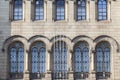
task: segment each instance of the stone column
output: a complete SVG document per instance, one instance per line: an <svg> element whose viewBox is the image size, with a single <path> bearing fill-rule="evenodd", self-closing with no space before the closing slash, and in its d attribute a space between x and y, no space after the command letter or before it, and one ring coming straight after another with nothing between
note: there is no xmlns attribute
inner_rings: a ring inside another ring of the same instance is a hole
<svg viewBox="0 0 120 80"><path fill-rule="evenodd" d="M73 71L69 71L69 80L74 80L74 72Z"/></svg>
<svg viewBox="0 0 120 80"><path fill-rule="evenodd" d="M52 22L53 20L53 14L52 13L53 9L51 8L53 8L52 4L53 6L52 2L53 4L52 0L48 0L46 1L47 3L47 8L46 15L47 13L46 19L47 17L47 22Z"/></svg>
<svg viewBox="0 0 120 80"><path fill-rule="evenodd" d="M94 57L95 53L95 49L93 50L91 50L91 65L90 63L91 67L91 72L90 76L91 80L96 80L96 76L95 67L95 63L94 59L95 61Z"/></svg>
<svg viewBox="0 0 120 80"><path fill-rule="evenodd" d="M74 75L72 63L72 57L73 51L70 50L69 53L70 53L69 58L69 68L68 75L69 73L68 77L69 75L69 80L74 80Z"/></svg>
<svg viewBox="0 0 120 80"><path fill-rule="evenodd" d="M51 72L52 73L51 71L47 71L46 76L45 74L45 79L48 80L52 80Z"/></svg>
<svg viewBox="0 0 120 80"><path fill-rule="evenodd" d="M25 13L25 16L24 17L26 22L30 22L31 20L31 1L30 0L26 0L25 3L25 9L24 7L25 11L24 9Z"/></svg>
<svg viewBox="0 0 120 80"><path fill-rule="evenodd" d="M69 22L74 22L75 20L75 13L74 15L75 11L74 8L75 10L74 5L74 0L70 0L68 1L69 3L69 8L67 9L69 9L68 13L69 11L68 16Z"/></svg>
<svg viewBox="0 0 120 80"><path fill-rule="evenodd" d="M24 62L25 60L24 65L25 65L24 70L25 68L24 75L24 80L30 80L30 79L29 66L28 67L29 63L29 60L28 62L29 59L28 60L29 57L29 51L25 51L27 52L24 52L25 56L24 60L25 58Z"/></svg>

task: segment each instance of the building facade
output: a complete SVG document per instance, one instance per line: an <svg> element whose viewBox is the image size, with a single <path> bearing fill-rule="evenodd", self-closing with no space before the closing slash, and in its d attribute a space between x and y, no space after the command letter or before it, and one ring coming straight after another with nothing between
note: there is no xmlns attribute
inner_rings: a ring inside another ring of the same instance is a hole
<svg viewBox="0 0 120 80"><path fill-rule="evenodd" d="M120 5L120 0L0 0L0 80L120 80L120 22L120 17L119 13Z"/></svg>

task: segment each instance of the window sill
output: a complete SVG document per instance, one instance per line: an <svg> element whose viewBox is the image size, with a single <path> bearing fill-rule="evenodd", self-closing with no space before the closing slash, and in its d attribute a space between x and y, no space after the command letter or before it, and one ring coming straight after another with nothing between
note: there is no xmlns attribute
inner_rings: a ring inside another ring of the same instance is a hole
<svg viewBox="0 0 120 80"><path fill-rule="evenodd" d="M110 20L96 20L96 22L105 23L110 23L112 21Z"/></svg>
<svg viewBox="0 0 120 80"><path fill-rule="evenodd" d="M32 22L39 23L43 23L47 21L45 20L33 20Z"/></svg>
<svg viewBox="0 0 120 80"><path fill-rule="evenodd" d="M12 23L21 23L25 21L22 20L11 20Z"/></svg>
<svg viewBox="0 0 120 80"><path fill-rule="evenodd" d="M77 23L82 23L89 22L89 20L76 20Z"/></svg>
<svg viewBox="0 0 120 80"><path fill-rule="evenodd" d="M54 22L59 23L66 23L68 21L66 20L54 20Z"/></svg>

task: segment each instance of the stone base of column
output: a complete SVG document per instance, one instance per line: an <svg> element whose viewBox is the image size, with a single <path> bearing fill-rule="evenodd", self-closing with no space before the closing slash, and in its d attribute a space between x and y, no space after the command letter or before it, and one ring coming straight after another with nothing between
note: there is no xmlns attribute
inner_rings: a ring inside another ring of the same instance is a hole
<svg viewBox="0 0 120 80"><path fill-rule="evenodd" d="M74 73L75 72L71 71L67 74L69 74L69 80L74 80Z"/></svg>
<svg viewBox="0 0 120 80"><path fill-rule="evenodd" d="M45 79L48 80L52 80L51 71L47 71L46 76L45 74Z"/></svg>
<svg viewBox="0 0 120 80"><path fill-rule="evenodd" d="M92 71L91 76L91 80L96 80L96 75L95 71Z"/></svg>
<svg viewBox="0 0 120 80"><path fill-rule="evenodd" d="M24 76L24 80L30 80L30 75L29 71L25 71Z"/></svg>

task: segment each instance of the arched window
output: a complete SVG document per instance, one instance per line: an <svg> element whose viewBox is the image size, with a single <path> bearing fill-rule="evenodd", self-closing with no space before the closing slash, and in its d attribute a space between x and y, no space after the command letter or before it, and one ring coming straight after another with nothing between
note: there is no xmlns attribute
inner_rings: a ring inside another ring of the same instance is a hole
<svg viewBox="0 0 120 80"><path fill-rule="evenodd" d="M65 0L56 0L56 20L64 20L65 18Z"/></svg>
<svg viewBox="0 0 120 80"><path fill-rule="evenodd" d="M9 61L10 65L10 71L9 69L10 73L10 78L13 79L22 79L23 78L24 66L24 51L23 44L19 42L16 42L12 44L9 46L9 57L10 61L9 59L10 63Z"/></svg>
<svg viewBox="0 0 120 80"><path fill-rule="evenodd" d="M16 20L22 20L23 14L23 12L22 5L23 7L22 2L23 4L22 0L14 0L13 9L13 19Z"/></svg>
<svg viewBox="0 0 120 80"><path fill-rule="evenodd" d="M106 20L107 18L107 1L105 0L98 0L98 20Z"/></svg>
<svg viewBox="0 0 120 80"><path fill-rule="evenodd" d="M103 42L99 43L96 47L96 53L95 57L96 61L95 59L96 63L96 73L97 71L96 76L97 79L102 79L110 77L110 44L107 42Z"/></svg>
<svg viewBox="0 0 120 80"><path fill-rule="evenodd" d="M82 79L84 79L88 77L89 67L89 47L87 43L85 42L80 42L76 44L74 48L74 67L75 77L74 75L75 79L75 80Z"/></svg>
<svg viewBox="0 0 120 80"><path fill-rule="evenodd" d="M77 20L85 20L86 18L86 0L77 0Z"/></svg>
<svg viewBox="0 0 120 80"><path fill-rule="evenodd" d="M35 20L43 20L44 18L44 0L35 0Z"/></svg>
<svg viewBox="0 0 120 80"><path fill-rule="evenodd" d="M31 54L32 62L31 67L32 65L31 73L32 71L31 78L33 79L37 79L44 78L45 77L46 67L46 48L44 43L42 42L37 42L33 44L31 48Z"/></svg>
<svg viewBox="0 0 120 80"><path fill-rule="evenodd" d="M53 80L59 79L63 79L63 80L68 78L67 75L67 50L66 43L62 41L59 41L55 43L53 47L53 68L54 66L53 75Z"/></svg>

